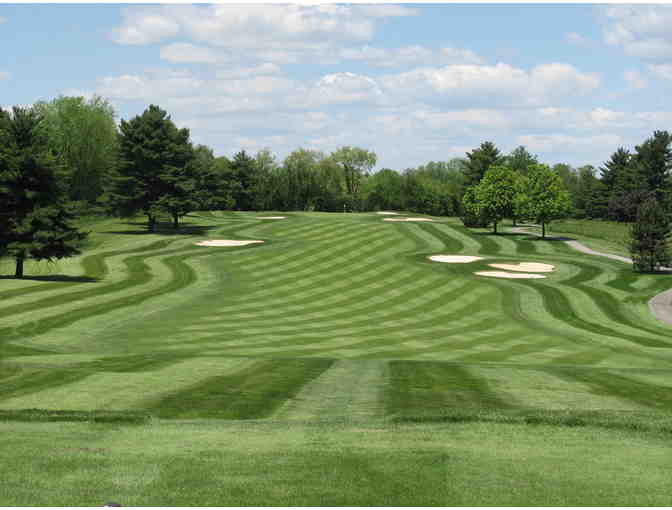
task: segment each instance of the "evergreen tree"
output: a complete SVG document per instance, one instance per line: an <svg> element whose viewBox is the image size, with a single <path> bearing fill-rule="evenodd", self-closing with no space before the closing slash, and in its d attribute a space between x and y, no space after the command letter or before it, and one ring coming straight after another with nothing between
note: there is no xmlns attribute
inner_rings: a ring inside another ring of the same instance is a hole
<svg viewBox="0 0 672 510"><path fill-rule="evenodd" d="M672 135L666 131L655 131L652 137L648 138L645 142L635 148L634 163L646 189L654 194L658 201L662 203L668 199L672 185L670 181L670 171L672 168Z"/></svg>
<svg viewBox="0 0 672 510"><path fill-rule="evenodd" d="M247 154L244 149L235 154L230 166L232 177L238 184L235 189L233 197L238 210L251 210L254 208L255 194L255 189L257 182L257 166L255 160Z"/></svg>
<svg viewBox="0 0 672 510"><path fill-rule="evenodd" d="M466 153L467 159L464 170L464 185L467 187L478 185L485 174L490 167L501 164L504 159L500 152L492 142L486 141L481 144L479 148Z"/></svg>
<svg viewBox="0 0 672 510"><path fill-rule="evenodd" d="M86 234L78 231L72 224L74 218L73 209L60 183L63 173L56 160L49 152L45 138L40 133L42 118L35 109L30 109L14 107L11 115L0 109L0 186L0 255L12 256L16 261L15 276L21 279L24 275L24 261L28 259L43 260L59 259L80 253L79 247Z"/></svg>
<svg viewBox="0 0 672 510"><path fill-rule="evenodd" d="M617 151L613 153L611 157L600 170L601 172L601 181L604 183L609 194L613 193L618 179L621 175L632 170L631 160L632 156L628 150L622 147L620 147Z"/></svg>
<svg viewBox="0 0 672 510"><path fill-rule="evenodd" d="M189 166L193 158L193 148L189 139L189 129L178 129L164 110L151 104L142 114L128 121L121 120L119 141L120 163L111 196L111 200L114 210L123 216L132 215L140 211L147 216L149 232L154 232L158 214L169 213L173 219L173 224L177 228L179 218L197 206L198 202L189 195L196 187L194 168Z"/></svg>
<svg viewBox="0 0 672 510"><path fill-rule="evenodd" d="M634 270L644 272L648 271L653 272L663 266L669 266L672 259L667 245L667 241L672 231L669 221L664 211L655 198L651 197L642 203L638 210L636 222L632 225L630 233L630 248Z"/></svg>

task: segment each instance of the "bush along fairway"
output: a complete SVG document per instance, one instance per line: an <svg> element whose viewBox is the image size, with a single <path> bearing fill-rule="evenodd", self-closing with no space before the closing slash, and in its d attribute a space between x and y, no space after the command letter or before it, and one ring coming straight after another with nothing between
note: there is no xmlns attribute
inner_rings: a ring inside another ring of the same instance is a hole
<svg viewBox="0 0 672 510"><path fill-rule="evenodd" d="M634 274L630 264L577 252L562 241L462 227L457 219L387 222L378 214L201 212L187 215L178 230L161 223L149 234L141 221L106 220L87 226L92 230L82 255L54 263L26 261L24 279L0 278L0 406L2 503L7 506L100 506L112 500L130 506L672 506L672 327L654 318L646 302L672 286L669 274ZM493 270L522 274L536 267L543 278L514 280L474 274ZM0 274L12 274L12 260L2 259Z"/></svg>

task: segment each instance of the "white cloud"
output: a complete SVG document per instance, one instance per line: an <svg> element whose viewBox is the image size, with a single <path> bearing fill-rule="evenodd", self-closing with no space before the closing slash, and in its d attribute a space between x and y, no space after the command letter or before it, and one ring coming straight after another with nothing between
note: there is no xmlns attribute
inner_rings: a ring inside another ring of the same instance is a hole
<svg viewBox="0 0 672 510"><path fill-rule="evenodd" d="M281 70L279 66L273 63L268 62L256 66L241 68L226 69L217 71L216 76L220 79L247 78L254 76L266 76L279 74Z"/></svg>
<svg viewBox="0 0 672 510"><path fill-rule="evenodd" d="M178 34L180 29L179 24L174 20L155 9L139 8L126 8L121 12L125 22L118 28L113 31L113 40L119 44L130 45L143 45L155 43Z"/></svg>
<svg viewBox="0 0 672 510"><path fill-rule="evenodd" d="M311 86L300 91L290 99L290 104L296 107L308 107L359 102L373 102L383 100L383 94L376 81L369 77L348 72L325 75Z"/></svg>
<svg viewBox="0 0 672 510"><path fill-rule="evenodd" d="M654 64L648 66L650 71L657 76L668 80L672 80L672 64Z"/></svg>
<svg viewBox="0 0 672 510"><path fill-rule="evenodd" d="M410 65L473 64L483 64L485 60L470 50L445 47L438 50L434 50L418 45L414 45L391 49L385 48L379 48L366 45L359 47L349 47L341 49L338 53L339 59L361 61L376 67L398 67Z"/></svg>
<svg viewBox="0 0 672 510"><path fill-rule="evenodd" d="M4 71L0 71L0 80L5 80L10 78L11 77L11 73Z"/></svg>
<svg viewBox="0 0 672 510"><path fill-rule="evenodd" d="M6 23L7 22L7 18L0 16L0 24Z"/></svg>
<svg viewBox="0 0 672 510"><path fill-rule="evenodd" d="M563 134L545 134L541 135L522 135L517 137L517 142L533 152L550 153L548 152L563 151L582 152L594 150L595 147L611 147L615 148L623 144L623 138L617 134L601 134L590 136L578 136Z"/></svg>
<svg viewBox="0 0 672 510"><path fill-rule="evenodd" d="M397 17L414 16L418 14L418 11L404 6L391 4L371 4L369 5L359 5L355 7L356 11L357 11L365 16L376 17Z"/></svg>
<svg viewBox="0 0 672 510"><path fill-rule="evenodd" d="M620 5L608 7L604 11L607 21L607 25L604 30L604 39L608 44L622 47L627 55L638 57L648 60L664 60L672 58L672 32L669 28L672 24L672 5L667 4L649 5Z"/></svg>
<svg viewBox="0 0 672 510"><path fill-rule="evenodd" d="M253 97L262 95L279 94L286 93L296 89L297 85L294 81L283 77L267 76L252 76L254 77L243 79L220 80L210 84L208 88L213 88L217 95L224 94L231 96L246 96Z"/></svg>
<svg viewBox="0 0 672 510"><path fill-rule="evenodd" d="M160 51L160 58L174 63L213 63L227 61L228 59L222 55L219 55L211 49L206 47L198 46L188 43L174 43L162 47Z"/></svg>
<svg viewBox="0 0 672 510"><path fill-rule="evenodd" d="M96 92L105 97L126 100L144 100L153 101L154 98L187 96L197 94L203 85L203 81L183 72L168 71L170 72L153 72L147 73L143 76L126 74L119 76L101 78Z"/></svg>
<svg viewBox="0 0 672 510"><path fill-rule="evenodd" d="M414 118L423 121L429 128L434 129L454 128L466 125L494 128L500 129L509 127L511 123L510 120L504 112L488 109L468 109L466 110L460 110L444 112L438 112L418 111L413 114Z"/></svg>
<svg viewBox="0 0 672 510"><path fill-rule="evenodd" d="M622 73L624 78L631 88L636 89L642 89L647 87L647 82L640 72L636 70L627 70Z"/></svg>
<svg viewBox="0 0 672 510"><path fill-rule="evenodd" d="M493 66L483 65L450 65L439 68L421 68L408 72L385 76L380 80L390 93L425 97L462 102L468 99L479 103L534 104L542 103L552 98L588 93L600 85L600 78L595 73L582 73L569 64L555 63L540 65L528 71L502 63Z"/></svg>
<svg viewBox="0 0 672 510"><path fill-rule="evenodd" d="M374 24L371 20L353 15L353 7L337 5L319 6L283 5L273 4L257 5L253 4L237 5L214 4L203 6L175 5L150 8L129 8L125 10L123 25L116 30L116 41L121 44L149 44L175 35L179 32L184 32L194 40L228 48L245 48L249 49L272 48L280 45L285 49L315 44L324 45L324 40L368 40L373 36Z"/></svg>

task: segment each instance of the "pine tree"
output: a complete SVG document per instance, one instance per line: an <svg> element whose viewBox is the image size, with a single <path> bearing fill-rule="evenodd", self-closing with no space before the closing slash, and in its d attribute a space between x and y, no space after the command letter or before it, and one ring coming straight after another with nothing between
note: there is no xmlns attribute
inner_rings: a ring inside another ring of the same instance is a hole
<svg viewBox="0 0 672 510"><path fill-rule="evenodd" d="M234 155L234 157L230 164L233 179L240 184L235 188L233 197L238 210L252 210L254 204L257 167L254 158L248 155L244 149Z"/></svg>
<svg viewBox="0 0 672 510"><path fill-rule="evenodd" d="M481 144L479 148L466 153L467 159L464 170L464 183L466 187L478 185L489 168L502 163L504 159L500 152L492 142L486 141Z"/></svg>
<svg viewBox="0 0 672 510"><path fill-rule="evenodd" d="M0 255L8 255L16 260L15 276L21 279L24 275L24 263L26 259L45 260L59 259L80 253L79 246L87 234L78 231L71 223L74 219L73 204L67 200L67 196L60 182L64 173L53 156L49 153L45 139L40 134L41 117L36 110L14 107L11 116L0 109L0 197Z"/></svg>
<svg viewBox="0 0 672 510"><path fill-rule="evenodd" d="M646 190L654 194L659 203L668 209L672 208L670 201L672 193L672 185L670 173L672 169L672 135L666 131L655 131L652 136L635 148L634 163Z"/></svg>
<svg viewBox="0 0 672 510"><path fill-rule="evenodd" d="M638 210L636 222L632 226L630 232L630 248L634 270L642 272L653 272L663 266L669 266L672 259L667 245L667 241L671 234L672 228L665 212L656 199L652 197L643 202Z"/></svg>
<svg viewBox="0 0 672 510"><path fill-rule="evenodd" d="M192 194L196 185L193 166L189 166L193 158L193 148L189 139L189 129L178 129L164 110L151 104L142 114L128 121L121 120L119 143L120 164L110 199L114 211L123 216L130 216L141 211L148 217L148 227L150 232L154 232L158 214L169 213L176 228L180 217L197 207L198 202Z"/></svg>

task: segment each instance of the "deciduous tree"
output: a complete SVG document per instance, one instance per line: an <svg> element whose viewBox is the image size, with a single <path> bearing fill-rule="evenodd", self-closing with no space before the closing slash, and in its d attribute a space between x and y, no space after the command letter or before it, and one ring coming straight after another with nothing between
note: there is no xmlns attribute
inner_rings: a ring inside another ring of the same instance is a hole
<svg viewBox="0 0 672 510"><path fill-rule="evenodd" d="M532 218L542 226L542 238L545 237L546 226L550 221L564 217L571 211L571 201L561 177L546 165L537 164L530 167L525 182L524 203L523 208L526 215Z"/></svg>
<svg viewBox="0 0 672 510"><path fill-rule="evenodd" d="M108 185L116 163L118 143L114 109L108 101L96 95L87 101L82 97L69 97L61 96L49 102L39 102L34 106L43 118L39 128L45 132L47 145L63 166L67 192L70 199L76 201L86 201L90 206L99 199Z"/></svg>

